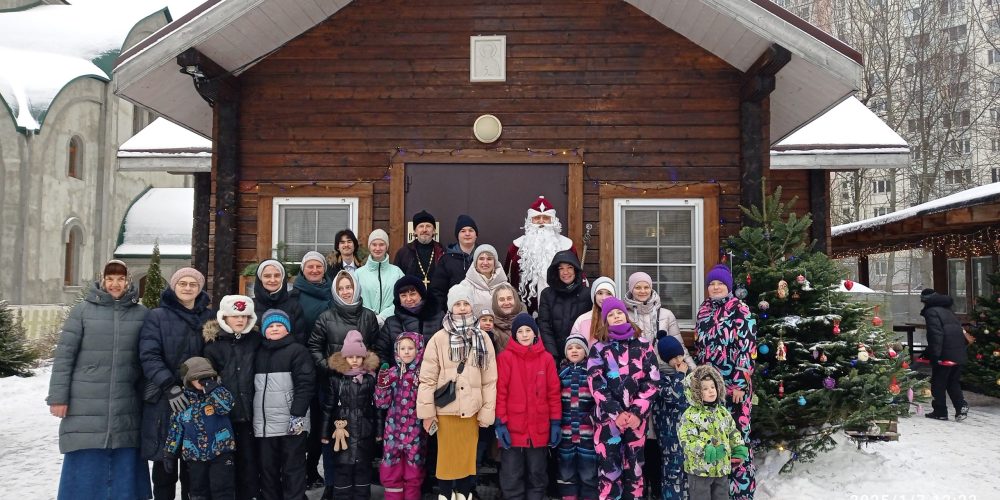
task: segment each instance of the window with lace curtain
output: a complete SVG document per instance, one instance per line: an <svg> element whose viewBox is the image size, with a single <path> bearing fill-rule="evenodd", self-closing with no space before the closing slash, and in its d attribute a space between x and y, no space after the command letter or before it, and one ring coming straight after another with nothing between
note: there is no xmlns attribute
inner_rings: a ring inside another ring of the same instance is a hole
<svg viewBox="0 0 1000 500"><path fill-rule="evenodd" d="M629 274L640 271L645 272L652 278L654 288L660 296L662 305L673 312L682 326L693 326L698 306L703 298L704 252L704 207L702 199L634 199L616 198L614 202L615 212L615 268L618 287L624 292Z"/></svg>
<svg viewBox="0 0 1000 500"><path fill-rule="evenodd" d="M283 245L284 249L283 257L285 261L292 262L300 261L304 254L314 249L326 255L336 248L335 236L338 231L347 228L357 231L358 223L358 198L288 197L275 197L272 202L273 206L272 219L272 256L279 257L278 245Z"/></svg>

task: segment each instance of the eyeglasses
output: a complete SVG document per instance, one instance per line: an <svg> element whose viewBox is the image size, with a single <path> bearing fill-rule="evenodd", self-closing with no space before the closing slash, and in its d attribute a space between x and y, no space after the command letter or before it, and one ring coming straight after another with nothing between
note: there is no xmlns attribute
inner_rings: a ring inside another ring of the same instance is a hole
<svg viewBox="0 0 1000 500"><path fill-rule="evenodd" d="M190 282L180 281L175 284L176 288L197 288L200 286L198 282Z"/></svg>

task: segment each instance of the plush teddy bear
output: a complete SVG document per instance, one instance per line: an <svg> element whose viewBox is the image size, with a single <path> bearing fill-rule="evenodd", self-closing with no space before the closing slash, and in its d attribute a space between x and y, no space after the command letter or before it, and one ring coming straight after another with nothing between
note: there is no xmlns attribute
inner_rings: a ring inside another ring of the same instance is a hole
<svg viewBox="0 0 1000 500"><path fill-rule="evenodd" d="M347 420L337 420L334 422L335 428L332 437L334 440L334 444L333 449L335 452L348 449L348 445L347 438L349 437L349 433L346 428L347 426Z"/></svg>

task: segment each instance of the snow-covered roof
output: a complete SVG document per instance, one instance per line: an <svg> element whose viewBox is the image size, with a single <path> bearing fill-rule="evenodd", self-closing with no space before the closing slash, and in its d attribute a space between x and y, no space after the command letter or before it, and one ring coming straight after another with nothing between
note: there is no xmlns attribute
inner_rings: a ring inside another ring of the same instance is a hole
<svg viewBox="0 0 1000 500"><path fill-rule="evenodd" d="M847 289L845 285L846 280L841 280L837 291L841 292L852 293L881 293L874 290L858 282L854 282L850 290Z"/></svg>
<svg viewBox="0 0 1000 500"><path fill-rule="evenodd" d="M851 223L831 227L831 236L837 236L872 229L911 217L930 214L950 209L974 205L1000 199L1000 182L997 182L969 189L918 205L893 212L888 214Z"/></svg>
<svg viewBox="0 0 1000 500"><path fill-rule="evenodd" d="M193 222L194 192L193 188L150 188L137 199L127 211L120 230L117 248L114 253L115 257L151 256L154 244L158 242L161 256L187 257L191 255L191 245Z"/></svg>
<svg viewBox="0 0 1000 500"><path fill-rule="evenodd" d="M211 168L212 145L211 141L163 118L158 118L120 146L117 154L120 171L147 171L196 172L209 172Z"/></svg>
<svg viewBox="0 0 1000 500"><path fill-rule="evenodd" d="M791 52L791 60L776 75L775 89L770 98L770 137L777 141L855 92L860 87L862 62L860 53L768 0L623 0L741 71L746 71L775 43ZM256 0L252 2L208 0L197 8L122 54L115 70L116 94L207 137L212 135L212 109L198 94L189 77L177 71L176 56L190 48L196 49L224 69L237 75L251 67L268 54L352 4L354 0ZM366 8L363 2L353 8Z"/></svg>
<svg viewBox="0 0 1000 500"><path fill-rule="evenodd" d="M146 17L163 11L164 0L134 0L109 2L94 0L76 0L73 5L41 5L23 10L0 12L0 98L6 105L18 129L24 131L38 131L50 106L62 89L77 78L93 78L103 81L110 80L113 63L122 50L122 46L133 27Z"/></svg>
<svg viewBox="0 0 1000 500"><path fill-rule="evenodd" d="M870 168L901 168L909 164L909 146L904 139L856 98L850 97L772 147L770 154L772 169L847 169Z"/></svg>

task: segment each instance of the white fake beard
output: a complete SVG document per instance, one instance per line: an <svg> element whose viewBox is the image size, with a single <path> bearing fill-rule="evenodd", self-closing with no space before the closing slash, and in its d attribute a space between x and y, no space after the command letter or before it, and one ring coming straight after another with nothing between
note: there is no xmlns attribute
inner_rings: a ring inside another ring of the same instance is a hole
<svg viewBox="0 0 1000 500"><path fill-rule="evenodd" d="M547 271L553 257L560 249L560 236L562 228L558 218L553 216L551 224L543 225L533 224L528 219L524 227L525 233L518 250L520 273L519 294L526 301L532 297L540 297L541 292L548 287L547 280Z"/></svg>

